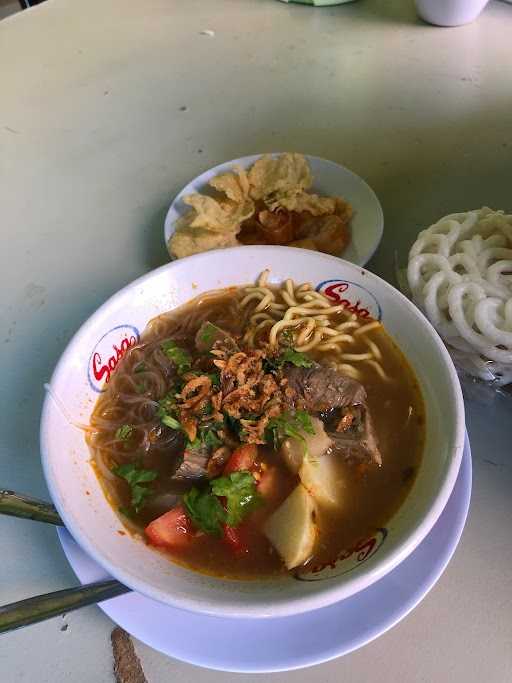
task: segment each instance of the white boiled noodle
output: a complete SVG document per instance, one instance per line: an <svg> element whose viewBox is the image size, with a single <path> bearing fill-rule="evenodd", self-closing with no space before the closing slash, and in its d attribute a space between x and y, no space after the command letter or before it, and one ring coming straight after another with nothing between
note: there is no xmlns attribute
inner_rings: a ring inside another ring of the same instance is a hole
<svg viewBox="0 0 512 683"><path fill-rule="evenodd" d="M448 345L456 363L471 375L503 385L512 382L512 216L485 207L479 210L448 215L420 233L409 254L407 277L414 301L423 311Z"/></svg>

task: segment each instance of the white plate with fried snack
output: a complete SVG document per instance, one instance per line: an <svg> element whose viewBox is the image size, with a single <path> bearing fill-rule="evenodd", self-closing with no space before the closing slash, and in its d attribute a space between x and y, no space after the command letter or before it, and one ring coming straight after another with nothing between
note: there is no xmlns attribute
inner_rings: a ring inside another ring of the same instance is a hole
<svg viewBox="0 0 512 683"><path fill-rule="evenodd" d="M377 196L364 180L339 164L313 156L291 153L248 156L223 163L205 172L190 182L176 197L170 207L165 220L164 237L171 259L180 258L207 250L252 244L278 244L305 248L332 254L358 265L365 265L379 246L383 230L383 212Z"/></svg>

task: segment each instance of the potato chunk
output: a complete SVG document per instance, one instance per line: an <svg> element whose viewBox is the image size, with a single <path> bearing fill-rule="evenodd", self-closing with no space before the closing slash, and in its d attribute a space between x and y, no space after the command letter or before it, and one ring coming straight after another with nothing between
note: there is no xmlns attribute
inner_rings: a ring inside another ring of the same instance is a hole
<svg viewBox="0 0 512 683"><path fill-rule="evenodd" d="M299 471L306 452L310 458L317 459L332 445L332 441L325 431L324 425L320 419L312 417L311 422L315 433L311 435L301 430L302 439L291 437L287 438L283 443L281 447L281 455L291 472L295 474Z"/></svg>
<svg viewBox="0 0 512 683"><path fill-rule="evenodd" d="M288 569L301 565L311 557L317 537L316 510L315 501L304 487L300 483L267 521L264 528L265 534L280 555Z"/></svg>
<svg viewBox="0 0 512 683"><path fill-rule="evenodd" d="M326 454L316 458L308 457L304 459L301 467L299 471L299 476L302 484L319 505L340 507L342 502L342 488L343 484L338 473L336 466L335 456L331 454Z"/></svg>

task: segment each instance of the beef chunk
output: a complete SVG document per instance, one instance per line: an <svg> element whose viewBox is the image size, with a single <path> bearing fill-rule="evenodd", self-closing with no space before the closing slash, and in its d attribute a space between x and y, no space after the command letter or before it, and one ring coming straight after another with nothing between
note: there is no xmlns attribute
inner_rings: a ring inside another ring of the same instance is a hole
<svg viewBox="0 0 512 683"><path fill-rule="evenodd" d="M183 460L172 477L173 482L185 482L183 481L193 482L206 479L208 475L207 468L208 462L210 458L209 449L205 445L195 449L189 448L185 450Z"/></svg>
<svg viewBox="0 0 512 683"><path fill-rule="evenodd" d="M289 368L286 372L289 387L295 392L295 401L309 412L320 417L325 424L327 433L334 443L334 451L349 461L376 463L380 465L382 461L377 442L375 431L367 403L366 391L360 383L330 368L318 366L311 368Z"/></svg>
<svg viewBox="0 0 512 683"><path fill-rule="evenodd" d="M378 445L373 422L369 411L365 404L353 406L343 410L336 428L332 432L328 427L327 431L334 443L333 449L348 461L382 464L382 460ZM332 425L332 415L329 421Z"/></svg>
<svg viewBox="0 0 512 683"><path fill-rule="evenodd" d="M289 385L304 403L306 411L318 413L326 413L331 410L364 403L366 399L366 391L360 383L330 368L318 366L310 368L301 368L295 367L287 369L286 374Z"/></svg>

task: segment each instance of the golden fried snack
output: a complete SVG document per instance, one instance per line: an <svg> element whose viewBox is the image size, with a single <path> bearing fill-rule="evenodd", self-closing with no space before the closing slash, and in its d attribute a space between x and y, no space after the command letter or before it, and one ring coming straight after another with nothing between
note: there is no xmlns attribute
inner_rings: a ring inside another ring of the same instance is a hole
<svg viewBox="0 0 512 683"><path fill-rule="evenodd" d="M225 248L239 245L237 238L236 232L231 231L223 233L201 228L195 228L187 224L175 231L170 241L169 246L171 252L176 258L180 258L210 250L220 248Z"/></svg>
<svg viewBox="0 0 512 683"><path fill-rule="evenodd" d="M235 165L233 171L220 174L208 182L220 194L219 198L196 193L184 197L183 201L191 207L190 211L177 222L175 232L169 241L168 247L171 254L177 258L212 249L248 244L263 244L290 245L317 250L336 255L340 253L349 241L348 224L352 215L352 207L340 197L324 197L308 192L312 185L313 179L308 162L302 154L286 153L276 157L265 155L256 161L248 171Z"/></svg>
<svg viewBox="0 0 512 683"><path fill-rule="evenodd" d="M300 194L312 185L312 175L307 161L303 155L295 153L286 153L276 158L265 155L255 162L249 171L250 193L254 200L263 199L270 208L277 208L270 205L279 202L280 198L295 194Z"/></svg>

